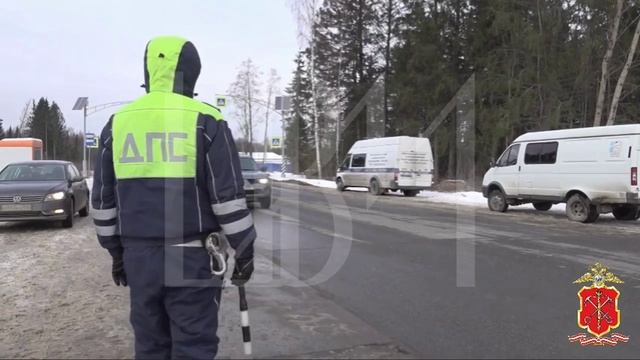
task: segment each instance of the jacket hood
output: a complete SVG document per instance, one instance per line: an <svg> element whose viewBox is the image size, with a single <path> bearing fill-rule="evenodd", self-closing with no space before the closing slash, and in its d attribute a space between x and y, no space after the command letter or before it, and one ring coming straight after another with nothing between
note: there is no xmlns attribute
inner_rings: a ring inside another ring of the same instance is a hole
<svg viewBox="0 0 640 360"><path fill-rule="evenodd" d="M194 88L201 70L201 65L199 55L194 45L185 39L177 37L166 36L152 39L147 45L145 53L144 63L145 87L147 93L154 91L171 92L190 97L194 97Z"/></svg>

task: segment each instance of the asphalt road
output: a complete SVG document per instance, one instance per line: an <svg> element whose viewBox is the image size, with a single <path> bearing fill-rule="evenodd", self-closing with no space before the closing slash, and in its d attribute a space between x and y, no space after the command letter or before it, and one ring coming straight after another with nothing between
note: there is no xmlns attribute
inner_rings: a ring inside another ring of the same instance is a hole
<svg viewBox="0 0 640 360"><path fill-rule="evenodd" d="M339 193L334 190L279 183L274 190L275 202L270 210L255 210L255 218L260 232L259 251L318 290L320 294L358 317L417 357L530 358L638 358L640 354L640 223L617 222L608 216L588 225L569 222L563 215L515 209L505 214L492 213L484 209L438 205L395 196L376 197L360 192ZM611 347L584 347L568 341L567 336L583 332L577 327L576 314L579 305L577 295L580 286L572 283L596 262L602 262L626 282L616 286L620 290L621 326L615 331L632 337L630 342Z"/></svg>

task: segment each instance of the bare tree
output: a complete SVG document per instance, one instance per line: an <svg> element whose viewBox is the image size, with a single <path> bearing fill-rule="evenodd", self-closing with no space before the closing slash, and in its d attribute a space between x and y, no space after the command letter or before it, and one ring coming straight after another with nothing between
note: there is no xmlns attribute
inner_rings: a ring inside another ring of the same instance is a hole
<svg viewBox="0 0 640 360"><path fill-rule="evenodd" d="M322 179L322 166L320 152L320 142L318 120L316 81L315 66L315 37L316 33L315 28L317 10L320 3L320 0L290 0L291 7L297 19L298 25L298 39L303 44L307 44L310 48L310 72L312 111L314 134L314 142L318 177Z"/></svg>
<svg viewBox="0 0 640 360"><path fill-rule="evenodd" d="M263 165L266 161L266 154L268 147L268 138L269 116L272 96L278 91L277 87L279 82L281 78L280 77L275 69L271 69L267 83L267 97L266 102L265 121L264 144L263 161Z"/></svg>
<svg viewBox="0 0 640 360"><path fill-rule="evenodd" d="M604 104L607 81L609 74L609 63L612 57L616 42L617 42L618 32L620 21L622 16L623 0L617 0L615 17L614 17L611 31L608 34L607 49L602 62L602 70L598 93L594 122L594 126L600 126L601 122Z"/></svg>
<svg viewBox="0 0 640 360"><path fill-rule="evenodd" d="M259 83L260 71L250 58L242 62L235 81L231 84L228 91L231 98L237 105L237 111L241 117L240 124L240 129L244 137L248 142L248 147L247 151L252 155L253 151L253 132L255 124L254 121L254 112L253 103L259 95Z"/></svg>
<svg viewBox="0 0 640 360"><path fill-rule="evenodd" d="M620 97L627 77L628 73L633 61L637 46L640 36L640 20L638 20L627 58L623 68L618 79L614 93L611 102L610 110L606 125L612 125L614 124Z"/></svg>

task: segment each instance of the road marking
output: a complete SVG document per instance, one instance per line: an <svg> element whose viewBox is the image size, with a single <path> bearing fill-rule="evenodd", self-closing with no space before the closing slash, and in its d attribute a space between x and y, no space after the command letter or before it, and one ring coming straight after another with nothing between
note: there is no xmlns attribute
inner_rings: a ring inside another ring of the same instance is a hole
<svg viewBox="0 0 640 360"><path fill-rule="evenodd" d="M331 237L336 238L340 238L344 240L364 244L372 244L372 242L364 240L353 238L353 237L337 233L334 231L329 230L311 225L306 225L301 223L297 218L286 215L276 212L272 210L265 209L261 209L260 212L268 214L281 219L285 221L293 223L298 226L305 229L309 230Z"/></svg>

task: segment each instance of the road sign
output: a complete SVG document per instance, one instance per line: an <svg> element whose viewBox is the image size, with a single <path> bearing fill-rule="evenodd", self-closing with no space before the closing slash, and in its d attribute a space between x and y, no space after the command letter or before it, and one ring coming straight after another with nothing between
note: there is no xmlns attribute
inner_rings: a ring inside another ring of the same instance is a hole
<svg viewBox="0 0 640 360"><path fill-rule="evenodd" d="M226 107L226 98L224 97L217 97L216 100L216 105L218 108L222 108Z"/></svg>
<svg viewBox="0 0 640 360"><path fill-rule="evenodd" d="M271 140L271 148L281 148L282 146L282 141L281 137L272 137Z"/></svg>
<svg viewBox="0 0 640 360"><path fill-rule="evenodd" d="M278 111L288 111L290 107L291 101L291 97L289 96L276 96L275 99L275 110Z"/></svg>
<svg viewBox="0 0 640 360"><path fill-rule="evenodd" d="M95 139L96 137L97 136L93 133L86 133L85 136L86 139Z"/></svg>
<svg viewBox="0 0 640 360"><path fill-rule="evenodd" d="M85 141L85 144L86 148L98 148L98 137L95 137L95 134L94 137L91 138L87 137ZM87 135L89 135L88 133Z"/></svg>

